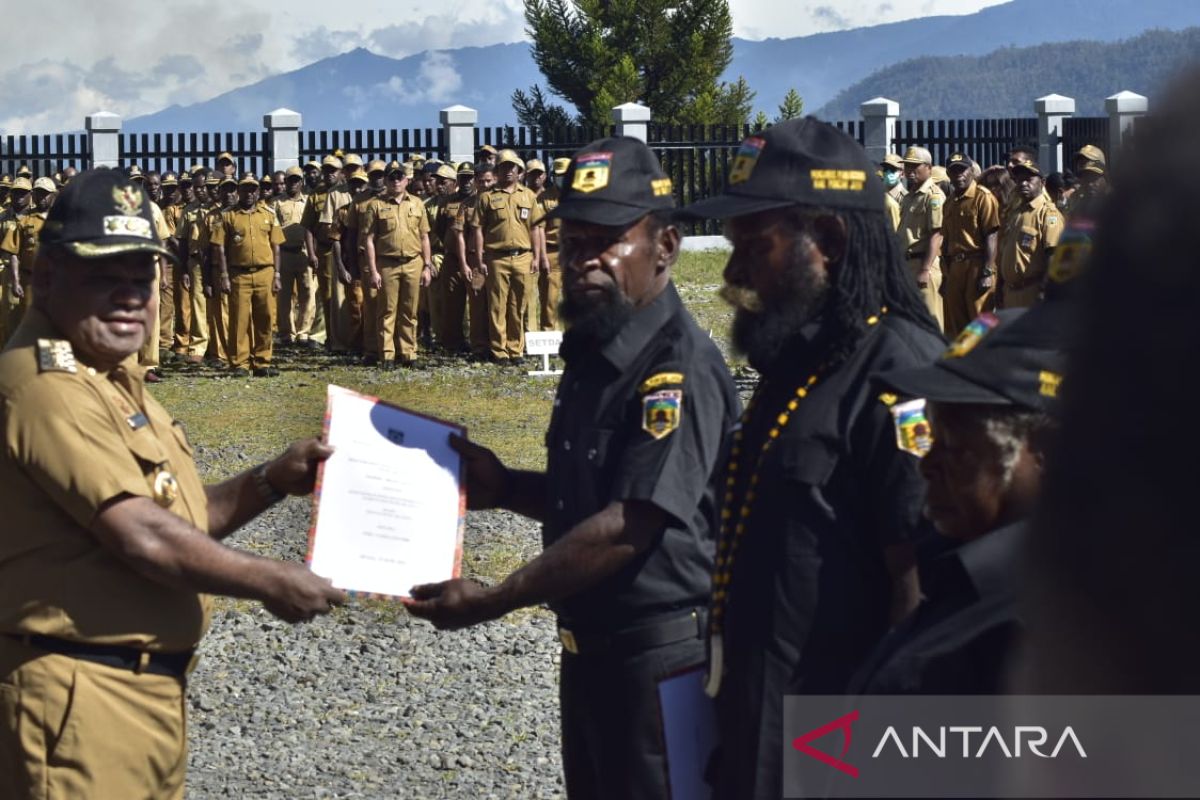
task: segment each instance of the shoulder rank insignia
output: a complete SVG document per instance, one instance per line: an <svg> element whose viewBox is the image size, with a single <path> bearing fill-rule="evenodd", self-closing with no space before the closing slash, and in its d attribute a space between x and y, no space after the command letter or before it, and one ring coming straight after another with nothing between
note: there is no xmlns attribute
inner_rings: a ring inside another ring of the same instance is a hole
<svg viewBox="0 0 1200 800"><path fill-rule="evenodd" d="M892 406L890 410L893 417L896 434L897 447L902 451L922 459L929 451L933 443L931 427L926 417L924 399L918 399L901 404Z"/></svg>
<svg viewBox="0 0 1200 800"><path fill-rule="evenodd" d="M78 370L72 347L69 341L54 339L38 339L37 346L39 373L54 371L76 374Z"/></svg>
<svg viewBox="0 0 1200 800"><path fill-rule="evenodd" d="M989 312L985 312L969 323L960 333L945 352L941 358L959 358L965 356L981 341L984 336L999 324L999 318Z"/></svg>
<svg viewBox="0 0 1200 800"><path fill-rule="evenodd" d="M681 385L684 381L684 374L675 372L664 372L655 374L647 379L639 386L638 391L641 394L645 394L653 389L663 386L676 385Z"/></svg>
<svg viewBox="0 0 1200 800"><path fill-rule="evenodd" d="M885 392L885 393L880 394L878 398L881 403L890 408L897 403L899 399L897 395Z"/></svg>
<svg viewBox="0 0 1200 800"><path fill-rule="evenodd" d="M645 395L642 399L643 405L642 428L655 439L661 439L668 435L679 426L683 394L682 390L664 390Z"/></svg>

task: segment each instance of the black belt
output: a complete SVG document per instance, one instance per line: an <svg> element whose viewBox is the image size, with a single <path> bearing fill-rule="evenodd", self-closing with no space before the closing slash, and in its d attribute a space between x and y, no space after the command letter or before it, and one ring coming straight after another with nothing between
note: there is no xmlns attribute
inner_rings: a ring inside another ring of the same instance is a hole
<svg viewBox="0 0 1200 800"><path fill-rule="evenodd" d="M301 245L286 245L280 245L280 250L284 252L297 253L302 252L305 248Z"/></svg>
<svg viewBox="0 0 1200 800"><path fill-rule="evenodd" d="M516 257L532 251L528 249L519 248L517 249L493 250L487 251L487 255L494 257L507 258Z"/></svg>
<svg viewBox="0 0 1200 800"><path fill-rule="evenodd" d="M270 263L263 265L253 265L249 266L233 265L229 265L228 268L230 272L234 272L234 271L247 273L254 272L273 267Z"/></svg>
<svg viewBox="0 0 1200 800"><path fill-rule="evenodd" d="M958 253L952 256L950 256L948 260L952 263L958 263L963 261L983 259L985 257L985 253L981 251L976 251L974 252L968 252Z"/></svg>
<svg viewBox="0 0 1200 800"><path fill-rule="evenodd" d="M9 639L46 652L70 657L140 674L147 673L183 679L198 661L194 650L177 653L161 653L120 646L82 643L41 635L3 634Z"/></svg>
<svg viewBox="0 0 1200 800"><path fill-rule="evenodd" d="M592 655L615 652L636 652L667 645L694 638L703 638L707 628L707 609L694 608L678 616L617 632L599 633L576 633L564 627L558 629L559 638L566 652L576 655Z"/></svg>

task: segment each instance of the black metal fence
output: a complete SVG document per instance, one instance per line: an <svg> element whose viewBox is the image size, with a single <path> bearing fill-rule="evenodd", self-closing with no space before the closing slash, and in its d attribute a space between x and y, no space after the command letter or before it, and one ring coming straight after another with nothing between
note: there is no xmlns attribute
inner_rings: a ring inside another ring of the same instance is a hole
<svg viewBox="0 0 1200 800"><path fill-rule="evenodd" d="M238 174L249 171L261 176L270 168L271 141L269 132L207 132L148 134L125 133L120 135L120 163L123 168L135 164L144 170L155 170L161 173L186 171L197 164L213 167L220 153L227 152L234 157Z"/></svg>
<svg viewBox="0 0 1200 800"><path fill-rule="evenodd" d="M301 132L300 156L302 162L321 159L339 149L346 154L358 154L366 164L372 160L394 161L402 162L414 154L427 159L447 157L443 128L418 128L411 129L327 130Z"/></svg>
<svg viewBox="0 0 1200 800"><path fill-rule="evenodd" d="M13 176L23 166L30 169L34 177L51 176L67 166L73 166L78 169L86 169L91 164L90 143L87 133L36 135L12 135L0 137L0 174Z"/></svg>
<svg viewBox="0 0 1200 800"><path fill-rule="evenodd" d="M1008 118L1004 119L919 120L898 120L894 143L895 151L902 155L909 146L921 146L930 150L934 164L944 165L953 153L961 152L971 157L984 168L1002 163L1006 153L1017 145L1038 146L1037 118Z"/></svg>

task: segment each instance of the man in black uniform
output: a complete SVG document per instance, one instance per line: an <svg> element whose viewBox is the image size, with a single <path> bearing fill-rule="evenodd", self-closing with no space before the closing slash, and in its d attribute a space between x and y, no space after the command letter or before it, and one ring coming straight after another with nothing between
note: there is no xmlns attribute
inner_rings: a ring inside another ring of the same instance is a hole
<svg viewBox="0 0 1200 800"><path fill-rule="evenodd" d="M457 628L496 618L516 608L547 602L558 615L563 649L560 686L564 770L569 798L668 798L656 682L680 670L702 664L716 521L715 479L727 434L736 420L739 402L722 356L684 308L669 275L679 252L680 232L671 222L672 184L645 143L620 136L591 143L575 155L555 216L562 219L560 251L564 276L563 314L569 325L561 351L566 363L547 436L548 460L546 473L510 471L490 451L461 439L453 442L467 463L469 508L503 507L543 521L544 552L492 589L461 580L414 588L409 610L443 628Z"/></svg>
<svg viewBox="0 0 1200 800"><path fill-rule="evenodd" d="M736 306L732 340L762 377L734 439L722 492L722 524L713 583L708 690L717 700L720 746L711 774L719 798L781 798L782 712L784 694L841 693L858 665L889 628L915 606L918 595L913 541L921 529L922 486L915 455L897 451L890 408L872 389L868 376L881 370L928 363L945 347L905 267L884 216L883 190L862 147L836 128L812 119L783 122L744 141L732 165L725 194L691 205L686 212L697 217L725 218L732 248L723 295Z"/></svg>
<svg viewBox="0 0 1200 800"><path fill-rule="evenodd" d="M986 313L971 322L941 359L930 366L887 372L877 378L880 387L911 399L905 423L897 423L897 443L932 433L932 444L919 466L928 486L926 513L942 536L956 546L921 566L922 603L888 635L850 685L851 694L990 694L1004 691L1022 629L1016 608L1020 557L1029 519L1040 492L1047 451L1056 433L1055 413L1065 358L1065 315L1060 303L1048 302L1031 309Z"/></svg>

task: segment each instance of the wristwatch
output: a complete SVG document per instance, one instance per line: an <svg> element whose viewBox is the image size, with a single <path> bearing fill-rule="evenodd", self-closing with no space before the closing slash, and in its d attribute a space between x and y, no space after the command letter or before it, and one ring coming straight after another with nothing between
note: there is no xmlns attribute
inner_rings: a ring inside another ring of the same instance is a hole
<svg viewBox="0 0 1200 800"><path fill-rule="evenodd" d="M253 481L261 499L269 505L274 505L285 499L286 494L279 491L273 487L267 477L267 464L263 463L253 469L251 475Z"/></svg>

